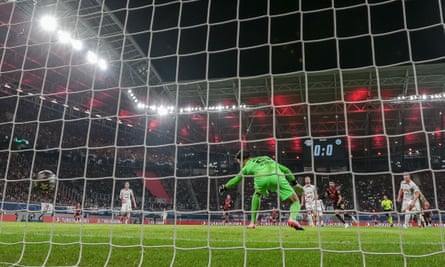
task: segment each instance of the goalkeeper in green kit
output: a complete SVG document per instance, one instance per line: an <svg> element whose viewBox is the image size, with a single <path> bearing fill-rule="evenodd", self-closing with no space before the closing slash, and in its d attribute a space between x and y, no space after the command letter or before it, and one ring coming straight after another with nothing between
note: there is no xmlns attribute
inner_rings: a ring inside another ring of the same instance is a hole
<svg viewBox="0 0 445 267"><path fill-rule="evenodd" d="M250 157L249 152L245 151L243 153L239 152L236 156L236 159L240 165L241 169L240 174L228 181L226 184L220 185L219 190L221 194L227 189L229 189L237 185L242 179L244 175L250 175L254 176L254 187L255 191L252 197L251 216L251 222L247 228L254 229L256 225L257 215L260 205L261 196L268 195L269 191L278 193L282 201L289 200L291 203L289 221L287 225L297 230L305 230L296 220L300 207L299 198L294 189L295 187L299 192L302 187L298 184L290 169L278 163L268 156Z"/></svg>

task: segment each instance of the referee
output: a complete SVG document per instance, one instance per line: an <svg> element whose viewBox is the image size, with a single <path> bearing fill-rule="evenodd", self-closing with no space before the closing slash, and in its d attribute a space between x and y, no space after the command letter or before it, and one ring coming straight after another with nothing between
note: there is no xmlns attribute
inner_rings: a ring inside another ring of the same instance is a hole
<svg viewBox="0 0 445 267"><path fill-rule="evenodd" d="M389 199L387 194L385 194L383 195L383 199L381 202L381 206L386 213L387 218L389 223L392 228L393 226L393 219L391 213L393 210L393 204L392 200Z"/></svg>

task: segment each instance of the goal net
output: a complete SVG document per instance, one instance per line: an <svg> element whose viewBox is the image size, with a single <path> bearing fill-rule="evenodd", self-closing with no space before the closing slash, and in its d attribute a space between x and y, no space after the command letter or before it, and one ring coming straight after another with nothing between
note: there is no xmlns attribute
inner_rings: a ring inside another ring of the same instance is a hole
<svg viewBox="0 0 445 267"><path fill-rule="evenodd" d="M445 265L444 219L445 193L445 67L444 0L378 1L374 0L324 1L218 0L148 1L124 0L1 0L0 5L0 205L0 266L320 266L390 266ZM325 208L317 219L311 215L309 203L303 206L297 218L306 231L296 231L286 225L290 207L275 191L262 197L255 229L248 229L255 185L253 176L244 176L240 184L220 194L218 188L241 171L235 153L249 151L252 156L268 156L290 169L302 186L308 176ZM50 181L37 179L41 170L53 172L57 178L54 191L40 185ZM411 195L421 200L418 210L405 213L403 200ZM420 190L400 190L406 175ZM385 195L393 206L381 206ZM334 202L345 204L341 210Z"/></svg>

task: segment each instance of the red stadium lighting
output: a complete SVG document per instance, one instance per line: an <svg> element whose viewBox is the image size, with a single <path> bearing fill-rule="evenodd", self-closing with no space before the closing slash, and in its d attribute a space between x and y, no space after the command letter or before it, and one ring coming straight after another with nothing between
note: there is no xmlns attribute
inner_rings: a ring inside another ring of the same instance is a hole
<svg viewBox="0 0 445 267"><path fill-rule="evenodd" d="M368 99L370 95L369 89L365 87L360 87L350 92L345 96L345 100L348 101L356 102L357 101L362 101Z"/></svg>

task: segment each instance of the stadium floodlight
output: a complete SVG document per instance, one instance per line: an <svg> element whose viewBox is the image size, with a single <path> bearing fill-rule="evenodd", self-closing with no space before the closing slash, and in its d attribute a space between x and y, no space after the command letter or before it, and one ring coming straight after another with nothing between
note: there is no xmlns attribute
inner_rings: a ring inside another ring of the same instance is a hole
<svg viewBox="0 0 445 267"><path fill-rule="evenodd" d="M71 42L72 47L73 49L78 51L82 50L83 46L82 42L79 40L72 39Z"/></svg>
<svg viewBox="0 0 445 267"><path fill-rule="evenodd" d="M47 16L43 16L40 20L40 25L45 31L52 32L56 30L57 28L58 27L56 18L52 16L46 15Z"/></svg>
<svg viewBox="0 0 445 267"><path fill-rule="evenodd" d="M64 44L71 43L72 43L72 39L70 33L69 33L65 31L59 30L57 33L59 42Z"/></svg>
<svg viewBox="0 0 445 267"><path fill-rule="evenodd" d="M102 70L106 70L108 67L108 66L107 62L103 59L98 59L97 63L98 67Z"/></svg>
<svg viewBox="0 0 445 267"><path fill-rule="evenodd" d="M167 108L163 106L159 106L157 109L158 114L162 116L163 115L164 115L168 114L168 110Z"/></svg>
<svg viewBox="0 0 445 267"><path fill-rule="evenodd" d="M98 62L98 58L97 54L91 51L88 51L87 54L87 61L92 64L96 64Z"/></svg>

